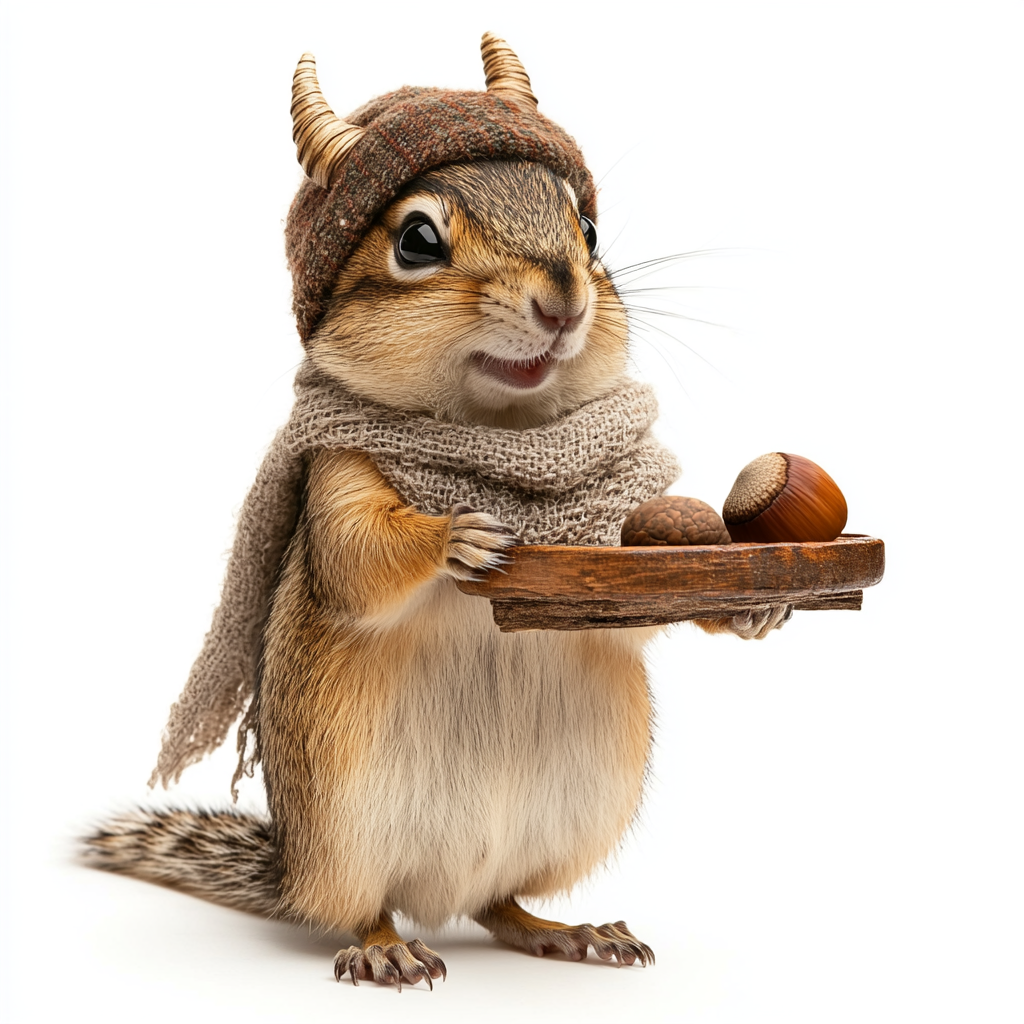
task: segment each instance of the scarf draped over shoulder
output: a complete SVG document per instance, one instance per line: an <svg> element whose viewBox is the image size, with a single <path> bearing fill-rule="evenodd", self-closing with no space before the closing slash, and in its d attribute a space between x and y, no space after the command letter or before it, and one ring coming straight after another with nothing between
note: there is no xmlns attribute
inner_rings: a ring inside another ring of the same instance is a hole
<svg viewBox="0 0 1024 1024"><path fill-rule="evenodd" d="M615 545L626 514L640 502L660 494L681 473L675 458L650 433L658 409L652 388L631 381L541 427L519 430L442 422L422 414L406 413L360 400L306 363L296 376L296 400L290 419L273 440L241 509L220 600L205 641L178 701L173 704L150 785L175 783L186 768L220 746L251 698L259 671L264 631L281 563L298 521L307 453L322 448L365 452L404 502L427 514L444 515L459 501L499 518L529 544ZM238 736L242 759L251 723L244 721Z"/></svg>

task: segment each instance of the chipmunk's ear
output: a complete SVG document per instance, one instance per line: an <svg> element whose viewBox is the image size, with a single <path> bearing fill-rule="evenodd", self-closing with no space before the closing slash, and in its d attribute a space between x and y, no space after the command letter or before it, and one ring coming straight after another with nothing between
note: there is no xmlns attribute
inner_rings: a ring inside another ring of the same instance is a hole
<svg viewBox="0 0 1024 1024"><path fill-rule="evenodd" d="M318 84L313 54L305 53L300 60L293 77L291 114L293 118L293 139L296 144L298 160L308 177L323 188L331 188L350 150L365 133L364 128L351 124L336 116L325 100Z"/></svg>
<svg viewBox="0 0 1024 1024"><path fill-rule="evenodd" d="M488 32L483 35L481 42L481 51L486 79L486 91L493 93L504 93L520 103L526 103L530 109L536 111L539 102L532 91L530 79L518 57L505 41Z"/></svg>

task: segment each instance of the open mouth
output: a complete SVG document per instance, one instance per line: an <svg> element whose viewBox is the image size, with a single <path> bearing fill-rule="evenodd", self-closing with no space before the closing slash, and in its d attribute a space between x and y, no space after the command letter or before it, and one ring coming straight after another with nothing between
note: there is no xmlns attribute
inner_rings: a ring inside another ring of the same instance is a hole
<svg viewBox="0 0 1024 1024"><path fill-rule="evenodd" d="M510 387L520 389L530 389L538 386L546 379L554 360L549 352L529 360L519 361L510 361L500 360L482 353L475 353L472 358L477 368L486 375Z"/></svg>

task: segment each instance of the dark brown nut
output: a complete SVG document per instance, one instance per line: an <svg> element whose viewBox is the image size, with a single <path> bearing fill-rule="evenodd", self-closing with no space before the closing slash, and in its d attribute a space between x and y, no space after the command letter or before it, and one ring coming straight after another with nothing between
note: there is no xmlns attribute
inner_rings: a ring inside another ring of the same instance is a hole
<svg viewBox="0 0 1024 1024"><path fill-rule="evenodd" d="M843 494L829 475L811 460L791 454L769 453L754 460L742 470L724 504L723 517L734 540L738 542L791 542L832 541L842 533L847 521L847 506Z"/></svg>
<svg viewBox="0 0 1024 1024"><path fill-rule="evenodd" d="M622 527L621 540L622 546L655 546L727 544L731 543L730 535L721 518L711 506L699 499L675 496L662 496L644 502L630 513Z"/></svg>

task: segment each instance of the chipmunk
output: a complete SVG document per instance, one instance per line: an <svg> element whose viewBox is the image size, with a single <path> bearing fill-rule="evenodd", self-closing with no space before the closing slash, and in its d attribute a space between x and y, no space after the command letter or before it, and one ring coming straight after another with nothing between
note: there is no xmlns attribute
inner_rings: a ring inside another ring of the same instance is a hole
<svg viewBox="0 0 1024 1024"><path fill-rule="evenodd" d="M241 735L253 734L266 785L270 822L227 812L141 812L115 820L87 841L93 862L236 906L357 936L335 959L335 975L399 986L446 976L445 963L419 939L405 941L394 928L395 911L429 928L468 915L506 943L535 952L653 964L654 952L623 923L568 925L535 917L518 900L567 891L614 851L639 806L651 739L651 707L642 649L660 627L501 633L486 601L459 592L454 582L502 565L529 532L563 543L615 535L626 509L674 480L678 467L648 433L641 391L626 378L628 327L625 307L598 256L593 183L570 137L538 114L527 74L506 44L487 34L482 44L489 91L481 94L405 89L373 102L344 122L325 105L308 54L296 71L294 114L301 161L309 176L291 211L288 234L297 316L307 355L290 428L279 437L243 513L236 545L240 597L226 585L221 613L170 726L168 747L181 747L158 771L165 782L220 741L246 687L222 666L239 663L252 692ZM784 618L779 609L700 625L708 630L762 636ZM590 446L604 459L559 487L550 481ZM615 438L593 437L594 425L615 425ZM232 612L252 599L253 615ZM219 679L213 698L202 686Z"/></svg>

